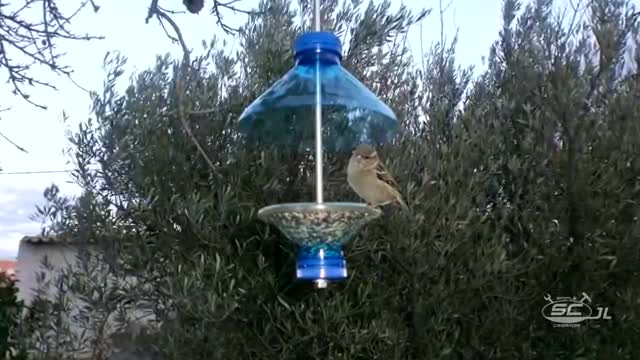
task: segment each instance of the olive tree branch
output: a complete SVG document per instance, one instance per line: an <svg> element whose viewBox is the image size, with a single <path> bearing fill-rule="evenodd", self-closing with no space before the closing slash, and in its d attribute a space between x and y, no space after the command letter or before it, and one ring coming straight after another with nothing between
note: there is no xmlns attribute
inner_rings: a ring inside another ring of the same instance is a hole
<svg viewBox="0 0 640 360"><path fill-rule="evenodd" d="M11 140L0 131L0 137L4 138L5 140L14 146L19 150L25 153L28 153L28 151L24 148L18 145L14 142Z"/></svg>
<svg viewBox="0 0 640 360"><path fill-rule="evenodd" d="M216 168L208 155L200 144L190 128L186 118L184 106L184 84L187 71L190 64L190 53L180 29L177 24L168 14L158 7L158 0L153 0L147 16L147 21L155 15L161 24L165 21L171 26L183 51L183 56L181 64L178 68L176 76L176 87L178 114L178 117L185 131L198 150L204 158L210 168L215 172Z"/></svg>
<svg viewBox="0 0 640 360"><path fill-rule="evenodd" d="M24 86L41 86L56 90L56 86L38 79L28 73L34 65L43 65L58 75L64 75L71 78L72 71L68 66L62 65L57 61L65 54L56 52L55 41L60 39L69 40L85 40L102 39L102 36L80 35L71 32L67 27L71 21L87 4L91 3L95 12L99 8L93 0L86 0L81 2L74 12L67 16L60 11L55 0L27 0L22 6L11 12L4 11L0 3L0 68L6 69L8 82L12 85L14 94L19 96L29 103L41 109L47 109L47 107L32 100L25 90ZM41 19L37 21L27 21L24 12L41 2Z"/></svg>

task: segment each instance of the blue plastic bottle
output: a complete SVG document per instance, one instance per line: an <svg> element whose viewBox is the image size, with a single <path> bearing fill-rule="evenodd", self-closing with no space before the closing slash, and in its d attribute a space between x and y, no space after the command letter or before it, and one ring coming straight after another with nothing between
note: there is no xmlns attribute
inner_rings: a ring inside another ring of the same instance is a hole
<svg viewBox="0 0 640 360"><path fill-rule="evenodd" d="M341 43L337 36L330 32L309 32L301 35L295 42L295 66L249 106L240 117L240 129L251 138L269 143L298 148L302 142L303 148L312 149L314 144L314 111L316 103L316 73L320 71L323 133L323 143L325 151L349 152L359 143L366 143L376 146L389 141L399 127L394 113L387 105L379 100L372 92L341 66Z"/></svg>

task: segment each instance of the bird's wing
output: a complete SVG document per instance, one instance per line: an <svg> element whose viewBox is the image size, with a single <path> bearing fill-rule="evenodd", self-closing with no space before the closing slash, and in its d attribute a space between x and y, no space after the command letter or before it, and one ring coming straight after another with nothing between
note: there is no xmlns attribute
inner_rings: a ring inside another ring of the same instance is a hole
<svg viewBox="0 0 640 360"><path fill-rule="evenodd" d="M382 161L378 161L378 163L376 167L376 174L378 179L382 181L395 188L399 187L396 181L395 180L387 170L385 166Z"/></svg>

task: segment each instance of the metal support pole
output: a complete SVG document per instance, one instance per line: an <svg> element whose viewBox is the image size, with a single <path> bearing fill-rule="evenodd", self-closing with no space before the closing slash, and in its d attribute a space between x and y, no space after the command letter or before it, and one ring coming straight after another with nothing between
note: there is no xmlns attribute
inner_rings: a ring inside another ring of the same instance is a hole
<svg viewBox="0 0 640 360"><path fill-rule="evenodd" d="M315 138L316 142L315 147L316 177L316 203L323 203L323 155L322 132L322 105L321 86L320 61L316 61L316 97L315 120ZM320 0L314 0L314 5L315 9L314 14L314 19L315 31L321 31L320 6Z"/></svg>
<svg viewBox="0 0 640 360"><path fill-rule="evenodd" d="M319 32L320 30L321 32L320 5L320 0L314 0L314 23L315 31Z"/></svg>

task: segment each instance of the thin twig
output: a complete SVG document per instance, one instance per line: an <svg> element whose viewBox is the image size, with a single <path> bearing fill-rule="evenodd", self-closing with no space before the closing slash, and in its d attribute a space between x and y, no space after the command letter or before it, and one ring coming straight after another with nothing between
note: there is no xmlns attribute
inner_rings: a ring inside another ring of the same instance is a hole
<svg viewBox="0 0 640 360"><path fill-rule="evenodd" d="M184 11L170 10L162 7L158 5L158 9L159 9L168 14L176 15L179 14L185 14L186 12Z"/></svg>
<svg viewBox="0 0 640 360"><path fill-rule="evenodd" d="M159 22L166 36L174 43L178 43L179 41L176 37L171 35L165 25L163 21L160 18Z"/></svg>
<svg viewBox="0 0 640 360"><path fill-rule="evenodd" d="M569 25L567 29L567 33L570 37L575 29L574 27L578 22L582 20L586 12L590 5L591 1L590 1L584 6L584 10L580 16L578 16L582 7L582 0L578 0L576 5L572 0L569 0L570 7L572 8L573 12Z"/></svg>
<svg viewBox="0 0 640 360"><path fill-rule="evenodd" d="M443 8L442 4L442 0L440 0L439 3L440 23L440 31L441 45L444 49L444 41L445 43L444 34L444 14L452 4L454 0L450 0L448 4Z"/></svg>
<svg viewBox="0 0 640 360"><path fill-rule="evenodd" d="M183 56L185 60L189 63L190 62L189 57L190 52L186 45L184 38L177 24L172 18L163 11L158 8L154 9L154 13L158 18L161 23L163 20L167 21L173 29L177 37L178 41L182 48L183 52Z"/></svg>
<svg viewBox="0 0 640 360"><path fill-rule="evenodd" d="M186 112L184 108L184 77L187 72L188 67L190 63L190 53L180 29L173 19L163 11L157 7L157 0L154 0L151 4L156 6L150 9L151 16L156 15L159 21L166 20L171 26L183 51L183 57L182 62L178 69L176 76L176 88L178 112L178 117L183 127L198 150L204 158L208 165L215 174L216 170L216 167L196 138L190 128L186 119Z"/></svg>
<svg viewBox="0 0 640 360"><path fill-rule="evenodd" d="M425 76L426 72L425 54L424 50L423 31L423 20L421 20L419 24L420 34L420 42L421 60L423 73L423 77Z"/></svg>
<svg viewBox="0 0 640 360"><path fill-rule="evenodd" d="M91 94L91 91L88 90L76 82L71 75L68 75L69 80L78 88L86 92L87 93Z"/></svg>
<svg viewBox="0 0 640 360"><path fill-rule="evenodd" d="M28 154L28 151L11 140L0 131L0 137L4 138L6 141L13 145L19 150L23 152Z"/></svg>
<svg viewBox="0 0 640 360"><path fill-rule="evenodd" d="M183 104L184 86L184 82L182 77L185 72L188 62L183 62L181 67L178 71L176 78L176 91L178 99L178 108L179 112L178 116L185 130L188 134L192 141L204 158L215 175L216 171L216 168L211 160L193 134L187 122ZM188 56L185 56L185 59L188 59Z"/></svg>
<svg viewBox="0 0 640 360"><path fill-rule="evenodd" d="M229 26L224 23L220 9L222 8L233 11L235 13L240 13L248 15L261 15L262 13L257 11L240 9L232 5L240 0L230 0L226 2L223 2L219 0L215 0L212 8L211 13L216 16L216 23L222 28L225 33L232 35L238 32L238 28L233 28Z"/></svg>

